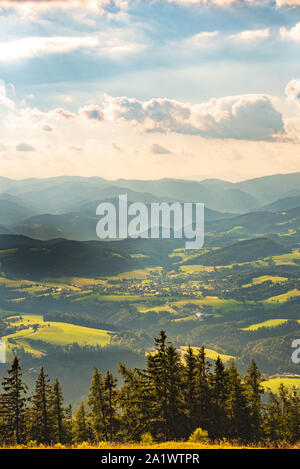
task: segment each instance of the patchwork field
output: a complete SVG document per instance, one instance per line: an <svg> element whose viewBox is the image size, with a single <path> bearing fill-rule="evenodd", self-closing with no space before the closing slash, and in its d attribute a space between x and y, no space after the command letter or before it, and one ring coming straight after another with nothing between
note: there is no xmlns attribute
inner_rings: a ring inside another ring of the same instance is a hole
<svg viewBox="0 0 300 469"><path fill-rule="evenodd" d="M101 330L64 323L56 322L45 322L42 315L26 315L12 317L14 325L27 327L15 333L3 337L7 344L8 351L17 347L23 348L27 352L36 355L41 355L40 345L38 343L35 347L35 342L40 341L49 344L63 346L74 343L76 343L82 346L86 345L97 346L105 346L109 344L111 340L111 331Z"/></svg>
<svg viewBox="0 0 300 469"><path fill-rule="evenodd" d="M299 260L300 258L300 253L298 249L290 253L286 254L279 255L277 256L273 256L272 258L276 266L277 265L295 265L294 259Z"/></svg>
<svg viewBox="0 0 300 469"><path fill-rule="evenodd" d="M300 292L298 289L294 289L287 292L286 293L271 297L264 301L267 303L277 302L278 303L283 303L293 298L300 296Z"/></svg>
<svg viewBox="0 0 300 469"><path fill-rule="evenodd" d="M289 320L285 319L269 319L271 320L262 321L264 322L254 324L246 328L242 328L242 330L248 331L252 330L257 330L264 327L266 328L269 327L276 327L287 322Z"/></svg>
<svg viewBox="0 0 300 469"><path fill-rule="evenodd" d="M280 283L284 282L288 280L289 279L285 277L266 275L258 277L254 278L253 278L252 282L244 285L242 286L245 288L255 285L259 285L260 284L268 281L274 283Z"/></svg>

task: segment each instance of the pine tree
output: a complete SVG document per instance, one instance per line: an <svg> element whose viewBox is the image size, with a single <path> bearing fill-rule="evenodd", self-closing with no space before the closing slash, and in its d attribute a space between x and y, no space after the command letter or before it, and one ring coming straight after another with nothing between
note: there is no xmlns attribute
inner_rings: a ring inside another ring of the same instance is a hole
<svg viewBox="0 0 300 469"><path fill-rule="evenodd" d="M299 434L299 399L294 391L289 392L287 388L281 383L279 387L279 396L281 403L281 439L287 441L291 442L295 440Z"/></svg>
<svg viewBox="0 0 300 469"><path fill-rule="evenodd" d="M72 407L73 406L69 405L64 409L64 427L63 425L64 432L64 442L67 443L72 443L72 423L73 425L72 416Z"/></svg>
<svg viewBox="0 0 300 469"><path fill-rule="evenodd" d="M142 435L151 432L152 428L153 403L152 394L152 387L149 382L143 371L137 370L131 370L121 363L119 366L119 371L123 378L123 384L120 390L118 399L121 409L121 429L126 440L140 441Z"/></svg>
<svg viewBox="0 0 300 469"><path fill-rule="evenodd" d="M116 391L117 380L108 370L104 380L104 389L106 392L106 397L108 404L108 414L107 419L108 421L107 426L110 439L111 443L116 429L117 424L116 413L117 412L116 407L118 393Z"/></svg>
<svg viewBox="0 0 300 469"><path fill-rule="evenodd" d="M151 395L152 401L152 422L153 432L158 436L165 440L176 438L182 435L184 429L182 425L184 413L182 394L182 366L180 356L176 349L172 345L166 346L166 336L165 331L161 331L159 338L155 338L155 352L147 356L147 367L144 375L148 381L149 385L148 389Z"/></svg>
<svg viewBox="0 0 300 469"><path fill-rule="evenodd" d="M96 440L100 441L103 437L107 441L109 440L108 417L108 407L104 382L101 372L95 367L89 392L88 400L88 404L90 407L90 411L92 427Z"/></svg>
<svg viewBox="0 0 300 469"><path fill-rule="evenodd" d="M31 399L32 403L32 439L40 443L50 443L51 439L52 431L52 421L50 411L51 391L51 387L49 378L42 367L36 382L35 392Z"/></svg>
<svg viewBox="0 0 300 469"><path fill-rule="evenodd" d="M198 354L196 357L196 395L197 399L196 414L196 426L209 431L210 434L211 426L211 420L212 406L210 385L209 366L210 366L205 357L205 351L204 347L201 347L198 352Z"/></svg>
<svg viewBox="0 0 300 469"><path fill-rule="evenodd" d="M258 441L260 440L261 436L262 410L261 412L261 397L264 391L261 385L261 374L254 360L252 360L247 370L247 376L245 377L245 381L248 404L250 411L250 421L251 431L249 436L251 440Z"/></svg>
<svg viewBox="0 0 300 469"><path fill-rule="evenodd" d="M263 426L264 438L268 441L277 442L282 439L282 415L280 403L279 398L275 394L270 392L270 400L264 407Z"/></svg>
<svg viewBox="0 0 300 469"><path fill-rule="evenodd" d="M196 414L197 406L196 381L196 359L193 351L191 347L188 347L187 351L184 357L185 361L185 366L184 370L183 383L184 403L187 421L187 435L189 435L196 429L197 425L197 418Z"/></svg>
<svg viewBox="0 0 300 469"><path fill-rule="evenodd" d="M211 436L214 438L220 438L223 436L227 435L228 429L228 421L226 411L226 405L228 397L229 392L228 373L219 355L215 361L214 367L214 371L211 377L211 388L212 408L211 423Z"/></svg>
<svg viewBox="0 0 300 469"><path fill-rule="evenodd" d="M273 442L293 442L298 440L300 436L300 398L294 388L290 393L287 388L281 383L279 387L278 394L277 396L270 392L270 402L264 406L263 427L265 438Z"/></svg>
<svg viewBox="0 0 300 469"><path fill-rule="evenodd" d="M51 415L53 419L53 425L54 441L56 442L63 443L65 440L64 435L65 437L65 430L64 426L65 422L65 410L63 406L63 399L61 387L57 378L52 385L51 393L50 408Z"/></svg>
<svg viewBox="0 0 300 469"><path fill-rule="evenodd" d="M15 356L10 370L8 370L8 376L3 379L2 386L4 392L1 396L1 405L3 422L2 430L4 435L4 439L8 441L12 441L18 444L21 443L24 437L25 424L24 420L26 404L27 400L25 396L28 387L22 382L22 373L18 358Z"/></svg>
<svg viewBox="0 0 300 469"><path fill-rule="evenodd" d="M246 388L233 361L228 369L229 387L229 391L226 408L229 421L229 437L232 439L239 439L246 442L249 438L250 430L250 420L249 411L246 394Z"/></svg>
<svg viewBox="0 0 300 469"><path fill-rule="evenodd" d="M73 435L73 441L77 443L88 441L91 439L91 432L85 407L84 402L81 402L74 416L73 423L73 427L72 431Z"/></svg>

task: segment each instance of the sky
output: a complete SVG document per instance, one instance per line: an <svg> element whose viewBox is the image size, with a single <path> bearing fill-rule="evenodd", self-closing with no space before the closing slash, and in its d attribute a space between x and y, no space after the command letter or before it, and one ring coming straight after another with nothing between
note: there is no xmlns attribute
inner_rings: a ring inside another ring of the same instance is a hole
<svg viewBox="0 0 300 469"><path fill-rule="evenodd" d="M0 0L0 176L15 178L48 177L63 175L100 176L105 178L156 179L165 177L192 179L218 178L235 181L272 174L300 171L300 0L4 0Z"/></svg>

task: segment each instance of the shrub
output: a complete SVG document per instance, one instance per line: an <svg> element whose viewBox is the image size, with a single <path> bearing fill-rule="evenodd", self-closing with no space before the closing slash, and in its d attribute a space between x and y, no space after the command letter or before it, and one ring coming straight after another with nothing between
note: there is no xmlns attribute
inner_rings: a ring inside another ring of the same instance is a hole
<svg viewBox="0 0 300 469"><path fill-rule="evenodd" d="M147 432L141 435L141 439L140 442L146 444L153 444L154 442L153 438L150 432Z"/></svg>
<svg viewBox="0 0 300 469"><path fill-rule="evenodd" d="M35 440L30 440L27 444L26 446L29 448L34 448L38 446L37 441Z"/></svg>
<svg viewBox="0 0 300 469"><path fill-rule="evenodd" d="M199 427L190 435L189 440L191 442L204 442L208 440L208 432Z"/></svg>

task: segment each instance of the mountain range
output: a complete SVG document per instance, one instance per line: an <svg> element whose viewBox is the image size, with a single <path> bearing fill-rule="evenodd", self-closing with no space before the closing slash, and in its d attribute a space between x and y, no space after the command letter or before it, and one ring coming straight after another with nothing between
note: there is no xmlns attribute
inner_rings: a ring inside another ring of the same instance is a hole
<svg viewBox="0 0 300 469"><path fill-rule="evenodd" d="M300 173L283 175L279 174L235 183L216 179L208 179L201 181L192 181L177 179L143 180L129 180L121 179L112 181L97 177L86 178L82 177L64 176L42 179L32 179L16 180L0 177L0 234L14 233L45 240L57 237L84 241L96 239L95 227L99 217L96 216L96 208L99 203L105 201L116 203L119 195L127 193L129 202L142 202L148 205L152 202L203 202L205 206L205 217L209 230L219 232L231 230L240 226L249 234L273 233L278 231L278 227L286 225L290 230L299 227L297 209L300 205Z"/></svg>

